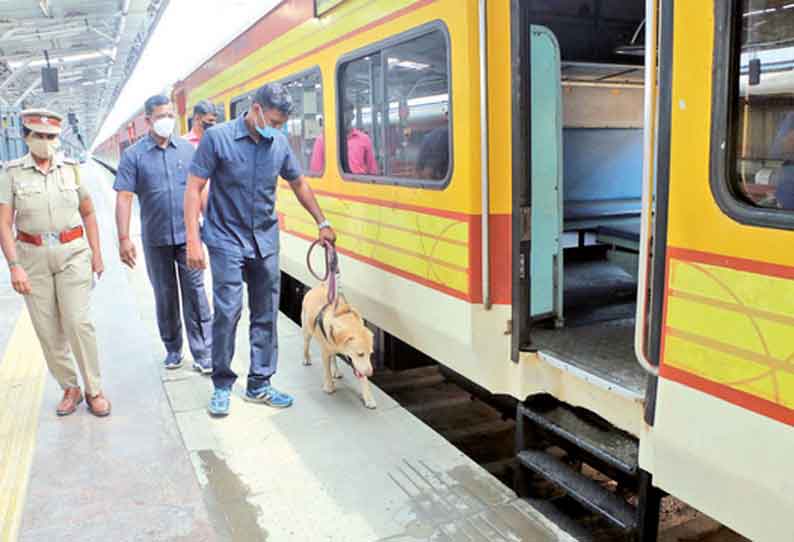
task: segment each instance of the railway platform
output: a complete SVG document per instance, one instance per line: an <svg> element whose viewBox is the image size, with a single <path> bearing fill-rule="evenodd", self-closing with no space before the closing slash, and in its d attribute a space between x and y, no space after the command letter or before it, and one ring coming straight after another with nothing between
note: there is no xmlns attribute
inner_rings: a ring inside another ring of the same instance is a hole
<svg viewBox="0 0 794 542"><path fill-rule="evenodd" d="M161 366L162 349L157 333L153 300L142 260L130 271L118 261L110 173L92 161L82 169L98 211L106 273L96 286L93 302L106 395L113 403L113 414L107 419L96 419L81 406L74 415L58 419L53 412L61 392L49 376L22 299L11 290L5 265L0 265L0 473L0 541L102 540L125 541L206 540L277 541L486 541L565 542L575 540L376 387L377 411L363 408L352 372L342 363L344 378L330 397L321 390L321 364L306 367L301 364L302 340L298 326L282 315L279 322L280 366L274 383L295 396L294 407L280 411L242 401L239 387L233 397L230 417L214 420L205 412L212 381L191 370L189 359L180 370L166 372ZM242 315L234 370L244 376L247 365L247 314Z"/></svg>

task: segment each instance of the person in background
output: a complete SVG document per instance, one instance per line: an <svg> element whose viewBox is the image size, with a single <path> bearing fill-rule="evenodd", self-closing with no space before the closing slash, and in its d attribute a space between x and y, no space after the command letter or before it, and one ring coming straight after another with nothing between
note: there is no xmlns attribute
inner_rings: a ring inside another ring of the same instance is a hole
<svg viewBox="0 0 794 542"><path fill-rule="evenodd" d="M766 206L776 202L778 207L789 210L794 210L794 112L787 112L779 122L776 133L769 151L769 157L774 160L783 160L777 172L777 184L774 190L774 199L763 201L759 204Z"/></svg>
<svg viewBox="0 0 794 542"><path fill-rule="evenodd" d="M334 243L337 237L323 214L308 183L301 174L298 162L281 128L293 110L292 97L281 84L267 84L259 89L247 114L209 130L201 142L191 165L185 198L188 262L192 269L201 270L207 266L202 240L208 246L212 274L214 310L212 355L214 391L207 409L212 416L226 416L229 412L231 391L237 376L231 367L235 349L236 330L242 311L244 283L247 287L250 316L250 365L244 399L282 409L292 405L293 397L274 388L271 381L277 369L278 353L277 324L280 292L279 227L275 204L278 175L286 180L299 201L317 222L320 240ZM213 182L208 211L199 237L200 194L210 176Z"/></svg>
<svg viewBox="0 0 794 542"><path fill-rule="evenodd" d="M216 124L217 120L217 112L215 106L210 102L206 100L201 100L194 106L191 130L185 135L185 139L196 148L205 132ZM206 209L208 201L209 187L209 183L203 191L201 196L202 208L202 213L206 213Z"/></svg>
<svg viewBox="0 0 794 542"><path fill-rule="evenodd" d="M449 164L449 136L448 113L445 109L444 114L444 125L436 128L426 134L422 141L417 159L416 170L417 177L421 179L433 179L437 180L444 179L447 175Z"/></svg>
<svg viewBox="0 0 794 542"><path fill-rule="evenodd" d="M88 410L100 418L111 414L111 405L102 393L96 335L90 315L90 294L94 283L93 272L101 277L104 270L95 211L89 193L81 180L78 164L57 154L62 116L44 109L26 110L21 113L23 133L29 152L19 159L9 162L5 170L0 173L0 245L10 268L12 285L15 291L23 295L49 370L65 393L56 410L58 417L72 414L84 399L71 356L73 352L82 377ZM12 231L16 228L16 244Z"/></svg>
<svg viewBox="0 0 794 542"><path fill-rule="evenodd" d="M184 139L173 135L175 116L173 105L165 95L155 95L145 101L145 113L149 133L123 152L114 184L117 193L116 216L121 260L132 269L136 264L136 248L129 236L129 229L133 195L139 197L144 253L148 275L154 291L159 332L167 352L164 363L166 369L175 369L181 366L183 340L180 310L180 294L189 347L194 359L193 368L204 374L211 374L211 325L212 317L204 285L203 272L188 269L183 206L188 168L195 152L193 146Z"/></svg>
<svg viewBox="0 0 794 542"><path fill-rule="evenodd" d="M377 175L379 171L371 138L364 132L353 127L355 113L352 103L346 100L343 107L343 125L345 129L347 147L342 159L344 171L348 173L367 175ZM312 152L309 169L313 172L323 171L325 162L324 141L324 136L322 132L315 141Z"/></svg>
<svg viewBox="0 0 794 542"><path fill-rule="evenodd" d="M217 120L217 113L213 104L206 100L202 100L195 104L193 111L191 130L184 136L187 141L192 144L196 149L202 137L207 130L216 124Z"/></svg>

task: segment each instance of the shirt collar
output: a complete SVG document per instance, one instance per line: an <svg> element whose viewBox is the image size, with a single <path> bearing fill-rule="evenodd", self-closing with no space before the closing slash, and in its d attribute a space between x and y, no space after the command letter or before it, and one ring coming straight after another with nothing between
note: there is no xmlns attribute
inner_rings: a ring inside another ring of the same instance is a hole
<svg viewBox="0 0 794 542"><path fill-rule="evenodd" d="M145 141L146 150L148 151L154 148L159 147L156 141L151 134L152 133L147 133ZM169 138L167 146L171 146L177 148L174 140L175 135Z"/></svg>
<svg viewBox="0 0 794 542"><path fill-rule="evenodd" d="M50 171L55 168L61 166L64 162L63 155L60 153L56 153L50 161ZM22 168L38 168L30 152L28 152L23 158Z"/></svg>
<svg viewBox="0 0 794 542"><path fill-rule="evenodd" d="M247 136L250 137L250 133L245 123L245 115L242 115L237 118L235 122L234 139L241 139Z"/></svg>
<svg viewBox="0 0 794 542"><path fill-rule="evenodd" d="M28 168L34 168L36 164L30 152L29 152L24 156L23 160L22 167L27 169Z"/></svg>

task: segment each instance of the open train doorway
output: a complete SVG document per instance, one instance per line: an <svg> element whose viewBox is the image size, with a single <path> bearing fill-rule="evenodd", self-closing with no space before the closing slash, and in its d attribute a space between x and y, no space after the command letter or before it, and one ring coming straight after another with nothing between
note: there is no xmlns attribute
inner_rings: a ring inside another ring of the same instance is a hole
<svg viewBox="0 0 794 542"><path fill-rule="evenodd" d="M642 396L647 384L645 374L636 361L633 348L635 323L641 208L643 159L644 70L642 53L644 5L639 2L593 0L589 2L530 2L530 51L529 60L531 107L529 194L530 243L529 260L529 347Z"/></svg>

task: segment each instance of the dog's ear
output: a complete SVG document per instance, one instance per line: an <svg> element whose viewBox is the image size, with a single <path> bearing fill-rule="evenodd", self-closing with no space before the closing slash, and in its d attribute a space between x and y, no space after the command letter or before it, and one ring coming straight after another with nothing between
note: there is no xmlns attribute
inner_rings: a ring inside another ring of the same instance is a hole
<svg viewBox="0 0 794 542"><path fill-rule="evenodd" d="M337 303L334 309L334 316L338 317L348 313L352 312L351 306L346 303L340 303Z"/></svg>
<svg viewBox="0 0 794 542"><path fill-rule="evenodd" d="M336 345L337 347L341 347L348 343L353 337L353 334L348 330L343 325L341 329L336 329L333 335L328 334L331 336L332 343Z"/></svg>

